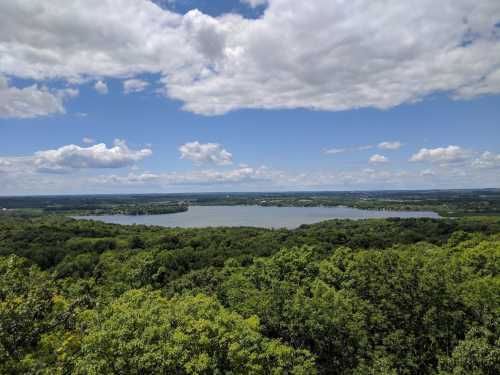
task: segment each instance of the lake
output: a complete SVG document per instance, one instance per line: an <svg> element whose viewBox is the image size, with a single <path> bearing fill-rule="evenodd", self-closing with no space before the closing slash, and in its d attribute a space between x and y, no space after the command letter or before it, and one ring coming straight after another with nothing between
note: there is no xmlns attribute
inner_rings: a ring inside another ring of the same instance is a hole
<svg viewBox="0 0 500 375"><path fill-rule="evenodd" d="M204 227L226 226L231 227L244 226L270 228L287 228L292 229L304 224L311 224L330 219L357 219L397 217L402 218L417 218L421 217L436 218L440 217L437 213L417 211L388 211L364 210L340 206L336 207L273 207L251 206L190 206L188 211L174 214L134 216L122 215L76 216L77 219L87 219L119 224L134 224L155 225L169 227L195 228Z"/></svg>

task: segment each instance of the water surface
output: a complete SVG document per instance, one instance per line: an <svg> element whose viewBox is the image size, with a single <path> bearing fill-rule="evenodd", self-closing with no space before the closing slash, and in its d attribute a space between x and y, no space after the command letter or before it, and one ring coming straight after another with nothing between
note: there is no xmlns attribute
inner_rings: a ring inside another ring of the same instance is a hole
<svg viewBox="0 0 500 375"><path fill-rule="evenodd" d="M433 212L413 211L393 211L363 210L346 207L273 207L251 206L190 206L188 211L173 214L135 216L121 215L77 216L78 219L88 219L119 224L139 224L189 228L224 226L234 227L241 226L272 228L287 228L292 229L304 224L311 224L330 219L356 219L397 217L404 218L416 218L420 217L439 218L438 214Z"/></svg>

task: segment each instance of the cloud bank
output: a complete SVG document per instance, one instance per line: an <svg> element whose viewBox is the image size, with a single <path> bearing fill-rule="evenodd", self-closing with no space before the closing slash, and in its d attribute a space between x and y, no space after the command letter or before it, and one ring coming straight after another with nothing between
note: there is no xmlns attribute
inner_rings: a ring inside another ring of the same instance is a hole
<svg viewBox="0 0 500 375"><path fill-rule="evenodd" d="M416 3L393 0L378 2L366 0L269 0L263 15L257 19L246 19L237 13L213 17L194 10L182 15L163 9L147 0L3 0L0 5L0 73L38 81L57 78L77 82L87 79L114 78L132 79L142 73L161 74L165 96L181 101L185 110L204 115L217 115L244 108L271 109L298 108L333 111L370 107L384 109L421 100L432 93L444 92L456 99L467 99L486 94L500 93L500 3L494 0L422 0ZM45 94L39 94L45 104L31 116L62 111L61 103ZM263 4L261 0L246 0L252 6ZM29 103L29 95L24 95L17 101ZM15 109L9 112L12 117L23 111ZM20 95L11 89L6 95Z"/></svg>
<svg viewBox="0 0 500 375"><path fill-rule="evenodd" d="M489 151L477 152L470 150L466 159L456 163L449 162L449 157L444 158L437 157L434 151L432 160L427 158L420 163L427 164L422 170L419 165L409 164L398 168L394 165L389 167L382 154L372 158L379 163L376 168L354 168L346 170L331 168L327 170L309 170L305 172L284 171L265 166L238 165L234 167L220 166L210 163L204 168L197 168L185 171L142 171L135 163L152 154L150 149L132 150L125 145L123 141L117 141L113 147L98 146L84 147L70 145L51 150L42 151L32 156L16 157L0 157L0 194L29 194L38 193L55 194L69 191L91 193L114 192L138 192L235 191L319 190L352 190L438 188L476 188L496 186L500 185L500 155ZM113 174L102 174L103 169L113 169ZM134 169L124 169L120 174L120 168L134 164ZM449 146L427 150L450 149Z"/></svg>

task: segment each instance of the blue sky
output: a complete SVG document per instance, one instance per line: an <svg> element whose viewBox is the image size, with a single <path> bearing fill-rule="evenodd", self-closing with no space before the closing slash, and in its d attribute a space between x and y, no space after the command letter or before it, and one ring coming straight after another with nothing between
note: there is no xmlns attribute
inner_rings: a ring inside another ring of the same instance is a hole
<svg viewBox="0 0 500 375"><path fill-rule="evenodd" d="M407 29L406 40L391 40L393 32L406 27L397 20L407 12L396 2L388 2L386 25L372 25L373 33L361 22L378 10L368 6L352 9L341 2L312 1L306 10L299 2L278 0L251 4L235 1L160 1L158 7L145 1L121 0L124 17L141 9L144 13L144 23L131 21L129 33L153 33L141 45L154 41L143 51L128 51L126 46L137 41L120 30L128 24L116 26L116 35L87 36L85 15L92 15L85 2L59 15L48 6L32 26L12 26L0 43L8 52L3 64L0 56L0 194L32 194L142 192L320 190L349 190L500 187L500 55L483 51L500 51L497 22L500 18L500 8L494 0L481 7L464 0L441 19L433 20L432 2L422 2L421 18L409 20L448 35L441 40L429 41L425 29ZM8 1L0 7L0 14L23 15L34 2L26 2L23 9ZM307 36L312 24L333 26L325 36ZM29 40L23 27L46 34L46 38ZM56 19L59 29L42 30L43 21ZM95 23L113 31L113 21L104 17ZM168 31L171 35L157 47L155 41ZM468 35L476 35L471 42L459 44ZM69 42L61 33L62 29L70 33ZM363 46L368 43L381 45L372 49ZM291 54L287 60L280 58L283 53ZM286 37L279 33L289 27ZM147 29L156 22L158 29ZM464 28L464 16L470 19Z"/></svg>
<svg viewBox="0 0 500 375"><path fill-rule="evenodd" d="M233 13L241 14L246 18L256 18L261 16L266 7L265 5L265 1L254 1L255 6L252 6L252 1L247 2L235 0L182 0L178 1L168 0L157 0L153 2L161 7L178 13L184 14L193 9L197 9L206 14L216 17L224 14Z"/></svg>

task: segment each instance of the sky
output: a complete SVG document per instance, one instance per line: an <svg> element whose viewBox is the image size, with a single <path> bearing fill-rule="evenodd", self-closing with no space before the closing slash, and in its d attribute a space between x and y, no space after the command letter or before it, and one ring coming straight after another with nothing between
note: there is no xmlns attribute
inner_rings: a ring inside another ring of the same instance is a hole
<svg viewBox="0 0 500 375"><path fill-rule="evenodd" d="M422 0L416 3L399 1L339 0L76 0L5 0L0 3L0 195L257 191L500 188L500 2L493 0Z"/></svg>

